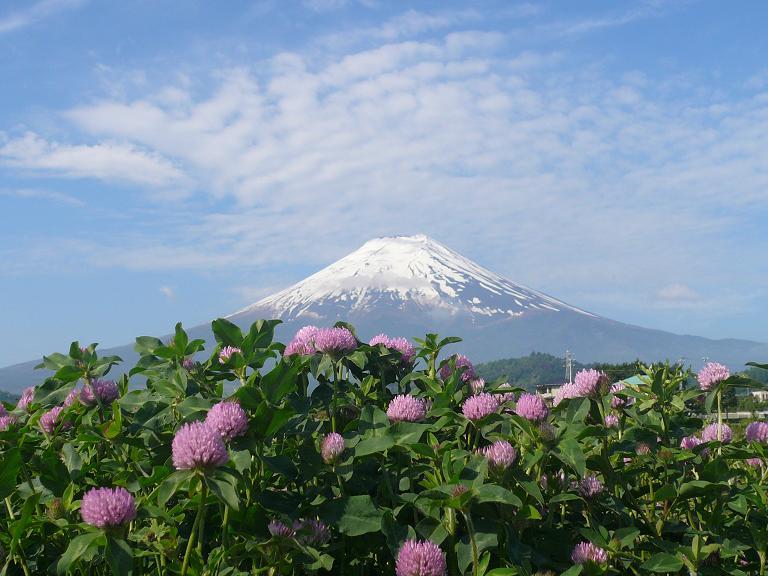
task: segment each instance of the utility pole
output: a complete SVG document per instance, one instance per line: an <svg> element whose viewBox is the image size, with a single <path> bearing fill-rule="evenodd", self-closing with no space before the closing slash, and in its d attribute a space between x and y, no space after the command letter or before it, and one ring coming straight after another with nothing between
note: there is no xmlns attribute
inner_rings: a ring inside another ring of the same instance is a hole
<svg viewBox="0 0 768 576"><path fill-rule="evenodd" d="M568 384L572 383L572 372L573 366L574 354L568 350L566 350L565 357L565 365L566 377Z"/></svg>

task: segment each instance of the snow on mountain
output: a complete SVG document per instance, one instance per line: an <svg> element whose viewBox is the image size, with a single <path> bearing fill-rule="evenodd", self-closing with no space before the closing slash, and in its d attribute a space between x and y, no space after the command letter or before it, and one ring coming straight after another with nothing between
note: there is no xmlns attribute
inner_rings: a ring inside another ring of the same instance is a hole
<svg viewBox="0 0 768 576"><path fill-rule="evenodd" d="M286 320L303 318L309 321L318 316L317 307L342 307L355 314L371 311L383 304L401 307L411 304L423 309L438 309L451 315L464 313L489 318L507 318L519 316L531 311L558 311L567 310L594 317L592 314L502 277L468 259L425 235L376 238L367 242L359 249L307 278L232 315L237 317L258 311Z"/></svg>

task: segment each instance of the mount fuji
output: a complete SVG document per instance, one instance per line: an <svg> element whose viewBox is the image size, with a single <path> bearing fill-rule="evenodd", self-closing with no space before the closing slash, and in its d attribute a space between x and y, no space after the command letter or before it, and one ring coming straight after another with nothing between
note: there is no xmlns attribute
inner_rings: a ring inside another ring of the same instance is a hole
<svg viewBox="0 0 768 576"><path fill-rule="evenodd" d="M715 340L654 330L607 319L500 276L424 235L376 238L334 263L301 281L228 316L229 320L245 328L258 319L278 318L284 322L278 327L276 337L286 342L298 328L309 324L327 326L341 320L353 323L362 341L384 331L392 336L422 337L427 332L459 336L464 340L454 348L477 362L526 355L533 351L562 355L569 348L580 361L675 360L684 357L696 367L703 357L709 357L739 370L750 360L762 361L768 358L768 344L738 339ZM23 387L42 380L46 374L31 369L38 362L29 362L0 369L0 389L17 392ZM129 367L137 359L132 344L104 351L120 355ZM210 327L204 325L189 330L191 336L213 342Z"/></svg>
<svg viewBox="0 0 768 576"><path fill-rule="evenodd" d="M560 312L568 311L591 317L595 316L544 294L508 280L477 264L425 235L378 238L365 243L362 247L313 275L230 316L234 319L264 315L289 321L357 318L364 320L372 315L377 316L397 310L417 311L430 317L461 318L475 324L523 316L538 311Z"/></svg>

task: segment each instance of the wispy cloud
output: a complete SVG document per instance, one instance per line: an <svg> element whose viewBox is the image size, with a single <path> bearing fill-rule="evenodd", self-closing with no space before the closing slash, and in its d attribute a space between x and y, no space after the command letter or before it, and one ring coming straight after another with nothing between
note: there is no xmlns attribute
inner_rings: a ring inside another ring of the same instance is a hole
<svg viewBox="0 0 768 576"><path fill-rule="evenodd" d="M25 8L4 14L0 14L0 34L7 33L25 28L63 11L76 9L84 5L89 0L40 0L42 1L28 3Z"/></svg>
<svg viewBox="0 0 768 576"><path fill-rule="evenodd" d="M752 90L761 90L768 86L768 68L763 68L758 71L747 79L744 84L745 88Z"/></svg>
<svg viewBox="0 0 768 576"><path fill-rule="evenodd" d="M617 11L611 14L580 19L568 20L550 23L543 27L558 35L573 36L585 34L598 30L624 26L634 22L659 17L697 0L645 0L621 11Z"/></svg>
<svg viewBox="0 0 768 576"><path fill-rule="evenodd" d="M303 0L303 5L307 8L316 12L326 12L335 11L353 5L359 5L367 7L372 7L376 5L375 0Z"/></svg>
<svg viewBox="0 0 768 576"><path fill-rule="evenodd" d="M663 302L670 303L691 303L701 300L701 295L696 291L687 285L680 283L673 283L660 288L656 293L656 299Z"/></svg>
<svg viewBox="0 0 768 576"><path fill-rule="evenodd" d="M158 187L164 187L188 182L183 172L156 152L145 152L133 144L127 144L112 142L102 142L92 145L69 145L50 142L34 133L28 132L16 138L9 138L0 148L0 162L12 167L75 178L93 178L106 181L127 182Z"/></svg>
<svg viewBox="0 0 768 576"><path fill-rule="evenodd" d="M176 294L173 288L169 286L162 286L158 289L169 301L175 300L176 296Z"/></svg>
<svg viewBox="0 0 768 576"><path fill-rule="evenodd" d="M51 190L30 188L4 189L0 188L0 196L12 197L37 200L44 200L67 204L74 206L84 206L85 202L73 196L56 191Z"/></svg>
<svg viewBox="0 0 768 576"><path fill-rule="evenodd" d="M374 26L352 27L346 30L323 36L318 40L319 44L339 49L363 42L369 43L385 41L389 42L417 36L457 26L472 24L480 21L484 18L479 11L471 9L425 12L412 9Z"/></svg>

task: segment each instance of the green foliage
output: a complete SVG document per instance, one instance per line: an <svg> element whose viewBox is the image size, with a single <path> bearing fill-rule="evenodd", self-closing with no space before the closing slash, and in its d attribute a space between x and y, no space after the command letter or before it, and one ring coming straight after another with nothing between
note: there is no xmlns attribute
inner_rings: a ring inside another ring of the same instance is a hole
<svg viewBox="0 0 768 576"><path fill-rule="evenodd" d="M611 395L604 385L594 396L573 398L554 406L544 423L528 421L514 412L514 400L503 400L496 411L475 422L464 418L461 406L473 393L456 372L443 381L437 376L441 364L456 365L443 348L459 340L430 334L418 342L415 367L406 364L396 350L362 344L346 355L283 356L284 346L273 341L275 321L257 322L246 332L222 318L212 324L216 342L207 360L192 362L206 344L188 338L180 324L169 343L150 337L136 338L140 358L129 375L118 380L119 400L87 406L78 402L64 408L54 433L42 432L40 417L63 401L73 388L106 376L120 358L98 356L95 344L44 357L43 364L57 374L38 386L30 408L11 412L19 422L0 432L0 496L5 502L0 518L0 574L267 574L394 574L398 550L407 539L429 539L445 553L450 575L530 576L539 570L563 574L764 574L768 548L768 470L746 459L767 459L766 445L746 442L740 434L730 443L711 442L691 450L679 448L681 439L702 429L704 408L722 406L736 386L760 386L758 379L735 375L706 394L688 384L691 375L679 366L603 366L615 380L640 372L642 382ZM224 399L236 400L249 416L248 432L228 442L229 462L215 469L174 470L171 445L175 433L184 423L204 419L211 407ZM83 496L90 488L124 486L135 497L138 515L131 523L103 530L86 524L79 515ZM488 370L515 368L505 375L518 390L549 379L547 369L563 374L562 360L536 353L516 364L488 364L480 368L489 394L510 394ZM386 410L395 395L409 392L429 406L425 419L415 422L391 422ZM608 554L606 565L574 564L570 554L578 542L590 542ZM511 443L517 454L511 466L494 465L482 451L499 440ZM321 440L334 429L344 436L345 450L328 464L321 455ZM288 536L272 535L270 522L282 522ZM603 426L607 414L618 417L618 428ZM238 348L228 358L219 356L224 347Z"/></svg>
<svg viewBox="0 0 768 576"><path fill-rule="evenodd" d="M480 364L475 367L478 375L488 381L501 379L532 392L540 385L547 384L558 384L565 381L565 359L549 354L534 352L526 357L503 359ZM617 363L596 363L584 364L577 362L573 362L573 372L588 368L592 368L605 372L612 382L625 379L635 375L640 371L641 361Z"/></svg>
<svg viewBox="0 0 768 576"><path fill-rule="evenodd" d="M564 359L545 353L534 352L528 356L520 358L503 359L480 364L476 366L477 374L489 382L499 379L507 380L530 391L534 391L537 385L565 382L564 373ZM574 362L574 370L581 370L584 365Z"/></svg>
<svg viewBox="0 0 768 576"><path fill-rule="evenodd" d="M4 391L0 390L0 402L6 402L4 403L14 404L18 401L19 397L18 395L14 394Z"/></svg>

